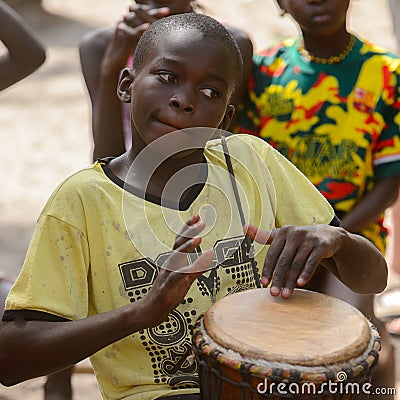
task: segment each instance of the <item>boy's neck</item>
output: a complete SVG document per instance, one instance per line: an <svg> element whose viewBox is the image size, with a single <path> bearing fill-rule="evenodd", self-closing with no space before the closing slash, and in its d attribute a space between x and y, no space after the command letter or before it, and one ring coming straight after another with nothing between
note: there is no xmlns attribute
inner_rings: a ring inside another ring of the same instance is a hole
<svg viewBox="0 0 400 400"><path fill-rule="evenodd" d="M204 161L204 150L199 150L190 154L181 157L169 158L162 161L159 155L152 153L147 153L144 158L142 152L139 156L132 149L110 162L110 167L113 173L123 181L141 192L161 198L163 197L170 201L180 201L194 183L204 183L207 176L207 165Z"/></svg>

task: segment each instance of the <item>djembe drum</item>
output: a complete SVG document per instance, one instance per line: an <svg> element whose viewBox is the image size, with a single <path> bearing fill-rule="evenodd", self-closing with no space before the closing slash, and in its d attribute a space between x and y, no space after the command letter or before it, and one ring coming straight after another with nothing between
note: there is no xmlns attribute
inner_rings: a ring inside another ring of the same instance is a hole
<svg viewBox="0 0 400 400"><path fill-rule="evenodd" d="M218 301L203 315L198 319L193 331L193 349L198 363L202 400L225 400L296 399L366 399L372 390L369 382L378 358L380 339L377 331L359 311L345 302L323 294L297 289L290 298L272 297L267 289L254 289L230 295Z"/></svg>

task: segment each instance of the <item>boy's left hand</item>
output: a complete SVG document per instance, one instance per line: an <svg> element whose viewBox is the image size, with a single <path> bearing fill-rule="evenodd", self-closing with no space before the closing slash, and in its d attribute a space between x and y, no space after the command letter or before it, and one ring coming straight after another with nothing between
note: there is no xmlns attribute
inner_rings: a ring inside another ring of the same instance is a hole
<svg viewBox="0 0 400 400"><path fill-rule="evenodd" d="M342 235L339 229L328 225L294 226L285 226L272 231L267 231L259 229L252 225L245 225L244 229L247 235L253 240L261 244L269 244L270 246L264 262L261 282L265 287L272 281L270 292L272 296L281 296L285 298L289 297L296 286L303 286L308 282L315 272L318 266L323 260L332 257L340 249L341 245Z"/></svg>
<svg viewBox="0 0 400 400"><path fill-rule="evenodd" d="M168 316L180 303L184 298L193 283L202 273L210 268L215 256L213 248L203 252L192 264L188 264L187 254L195 251L196 247L200 245L202 238L198 236L205 227L205 223L201 221L198 214L189 219L180 232L176 235L173 250L163 264L150 290L139 302L135 303L142 305L141 313L145 328L154 327L165 321Z"/></svg>

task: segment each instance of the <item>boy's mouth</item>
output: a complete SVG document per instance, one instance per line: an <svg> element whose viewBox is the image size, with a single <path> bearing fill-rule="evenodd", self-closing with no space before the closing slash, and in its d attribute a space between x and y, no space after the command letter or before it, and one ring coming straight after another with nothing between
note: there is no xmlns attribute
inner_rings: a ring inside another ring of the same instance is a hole
<svg viewBox="0 0 400 400"><path fill-rule="evenodd" d="M170 128L172 132L173 131L179 130L184 129L186 128L184 127L180 127L176 126L176 124L171 122L166 119L161 119L157 117L156 116L155 121L158 123L165 126Z"/></svg>

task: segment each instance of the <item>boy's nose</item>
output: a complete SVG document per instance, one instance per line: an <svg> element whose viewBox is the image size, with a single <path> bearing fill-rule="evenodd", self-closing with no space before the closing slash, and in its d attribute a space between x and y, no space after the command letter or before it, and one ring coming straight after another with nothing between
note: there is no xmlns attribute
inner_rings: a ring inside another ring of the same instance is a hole
<svg viewBox="0 0 400 400"><path fill-rule="evenodd" d="M185 99L175 96L170 99L169 104L174 109L183 111L189 113L193 113L195 108L193 102L188 99Z"/></svg>

